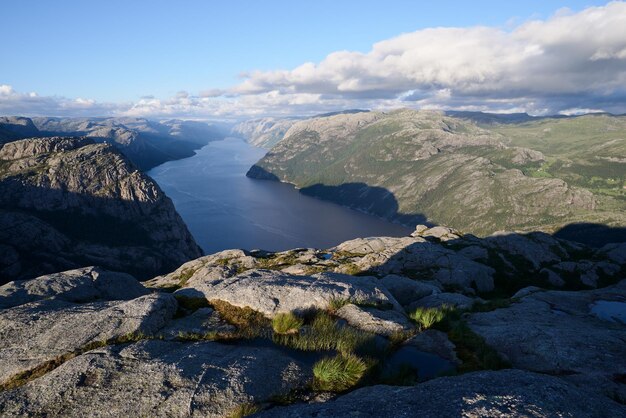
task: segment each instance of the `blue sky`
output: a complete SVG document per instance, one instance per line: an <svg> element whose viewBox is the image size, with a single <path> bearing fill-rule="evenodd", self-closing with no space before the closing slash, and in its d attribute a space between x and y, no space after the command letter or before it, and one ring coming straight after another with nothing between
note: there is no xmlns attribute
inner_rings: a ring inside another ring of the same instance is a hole
<svg viewBox="0 0 626 418"><path fill-rule="evenodd" d="M227 90L242 84L241 73L257 71L269 74L277 70L291 70L308 62L319 63L336 50L367 54L375 43L429 28L469 28L480 26L507 32L531 20L549 21L559 9L566 7L574 14L593 6L607 4L600 1L528 1L520 2L472 1L321 1L300 2L294 1L124 1L2 1L0 72L0 85L10 86L12 94L35 92L39 97L89 100L104 105L93 110L104 112L116 112L114 104L125 103L125 107L149 95L161 100L175 97L179 91L194 97L213 89ZM261 95L277 90L283 95L287 90L310 94L328 95L326 90L315 91L293 87L272 90L264 79ZM400 93L393 89L393 95L407 97L424 92L423 84L417 83L416 88ZM349 105L340 101L328 102L328 107ZM233 100L231 91L223 101L231 107ZM363 98L369 100L381 99L374 94ZM7 112L11 107L3 106L0 111ZM35 112L47 109L42 104ZM260 83L252 79L256 89Z"/></svg>

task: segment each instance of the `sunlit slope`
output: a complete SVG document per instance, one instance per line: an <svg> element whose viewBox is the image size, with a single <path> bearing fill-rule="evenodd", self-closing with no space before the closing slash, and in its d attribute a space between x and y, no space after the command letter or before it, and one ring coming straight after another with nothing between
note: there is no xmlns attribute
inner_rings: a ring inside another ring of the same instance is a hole
<svg viewBox="0 0 626 418"><path fill-rule="evenodd" d="M601 120L594 117L481 127L468 120L427 111L398 110L387 113L377 112L317 118L296 123L285 136L248 174L253 177L277 178L295 184L305 192L408 223L422 215L432 222L451 225L467 232L486 234L499 230L553 230L571 222L592 222L624 226L626 208L622 190L626 166L619 162L625 132L623 118L600 117L612 122L603 137L600 131ZM560 127L552 130L563 145L541 138L543 130L554 125ZM585 124L587 118L597 126L596 130L567 127L567 123ZM596 131L600 132L588 143L582 138ZM603 182L601 187L593 187L598 178Z"/></svg>

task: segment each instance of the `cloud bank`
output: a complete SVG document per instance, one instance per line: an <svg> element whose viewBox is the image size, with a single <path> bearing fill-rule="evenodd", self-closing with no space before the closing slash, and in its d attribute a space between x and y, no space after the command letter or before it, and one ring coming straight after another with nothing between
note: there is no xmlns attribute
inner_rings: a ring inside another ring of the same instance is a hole
<svg viewBox="0 0 626 418"><path fill-rule="evenodd" d="M547 20L528 21L508 30L494 27L430 28L408 33L376 43L369 52L339 51L331 53L319 63L307 62L291 70L257 71L245 73L240 84L226 90L209 88L196 94L181 92L168 99L145 97L133 103L100 103L90 100L39 96L33 93L17 93L8 85L0 85L0 112L6 114L114 115L164 117L243 117L247 116L308 114L347 108L381 108L406 107L509 112L528 112L532 114L580 113L587 110L626 113L626 2L613 2L601 7L592 7L577 13L561 10Z"/></svg>

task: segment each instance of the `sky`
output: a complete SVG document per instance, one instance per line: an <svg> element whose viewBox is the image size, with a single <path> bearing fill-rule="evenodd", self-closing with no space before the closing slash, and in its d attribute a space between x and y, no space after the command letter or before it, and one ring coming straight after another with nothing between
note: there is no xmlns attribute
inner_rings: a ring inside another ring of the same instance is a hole
<svg viewBox="0 0 626 418"><path fill-rule="evenodd" d="M158 118L233 119L267 116L307 115L351 108L386 109L402 107L513 112L527 112L533 114L580 113L598 111L626 113L626 3L598 1L535 1L513 2L491 1L311 1L130 1L64 1L0 0L0 114L34 116L132 116Z"/></svg>

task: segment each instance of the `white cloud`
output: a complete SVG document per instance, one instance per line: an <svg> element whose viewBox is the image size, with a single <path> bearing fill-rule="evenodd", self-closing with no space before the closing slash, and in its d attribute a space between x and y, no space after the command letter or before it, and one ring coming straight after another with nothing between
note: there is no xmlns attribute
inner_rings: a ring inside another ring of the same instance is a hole
<svg viewBox="0 0 626 418"><path fill-rule="evenodd" d="M42 97L32 93L18 93L7 85L0 85L0 114L88 115L116 115L162 117L243 117L248 116L309 114L347 108L379 108L410 107L504 112L523 111L535 114L604 110L619 113L626 113L626 2L613 2L601 7L592 7L575 14L569 9L558 10L551 18L520 23L509 21L505 27L431 28L408 33L374 44L369 52L339 51L331 53L319 63L307 62L291 70L257 71L242 73L243 81L230 89L208 89L196 94L183 91L168 99L145 96L132 103L101 103L88 99L71 99L60 97Z"/></svg>

